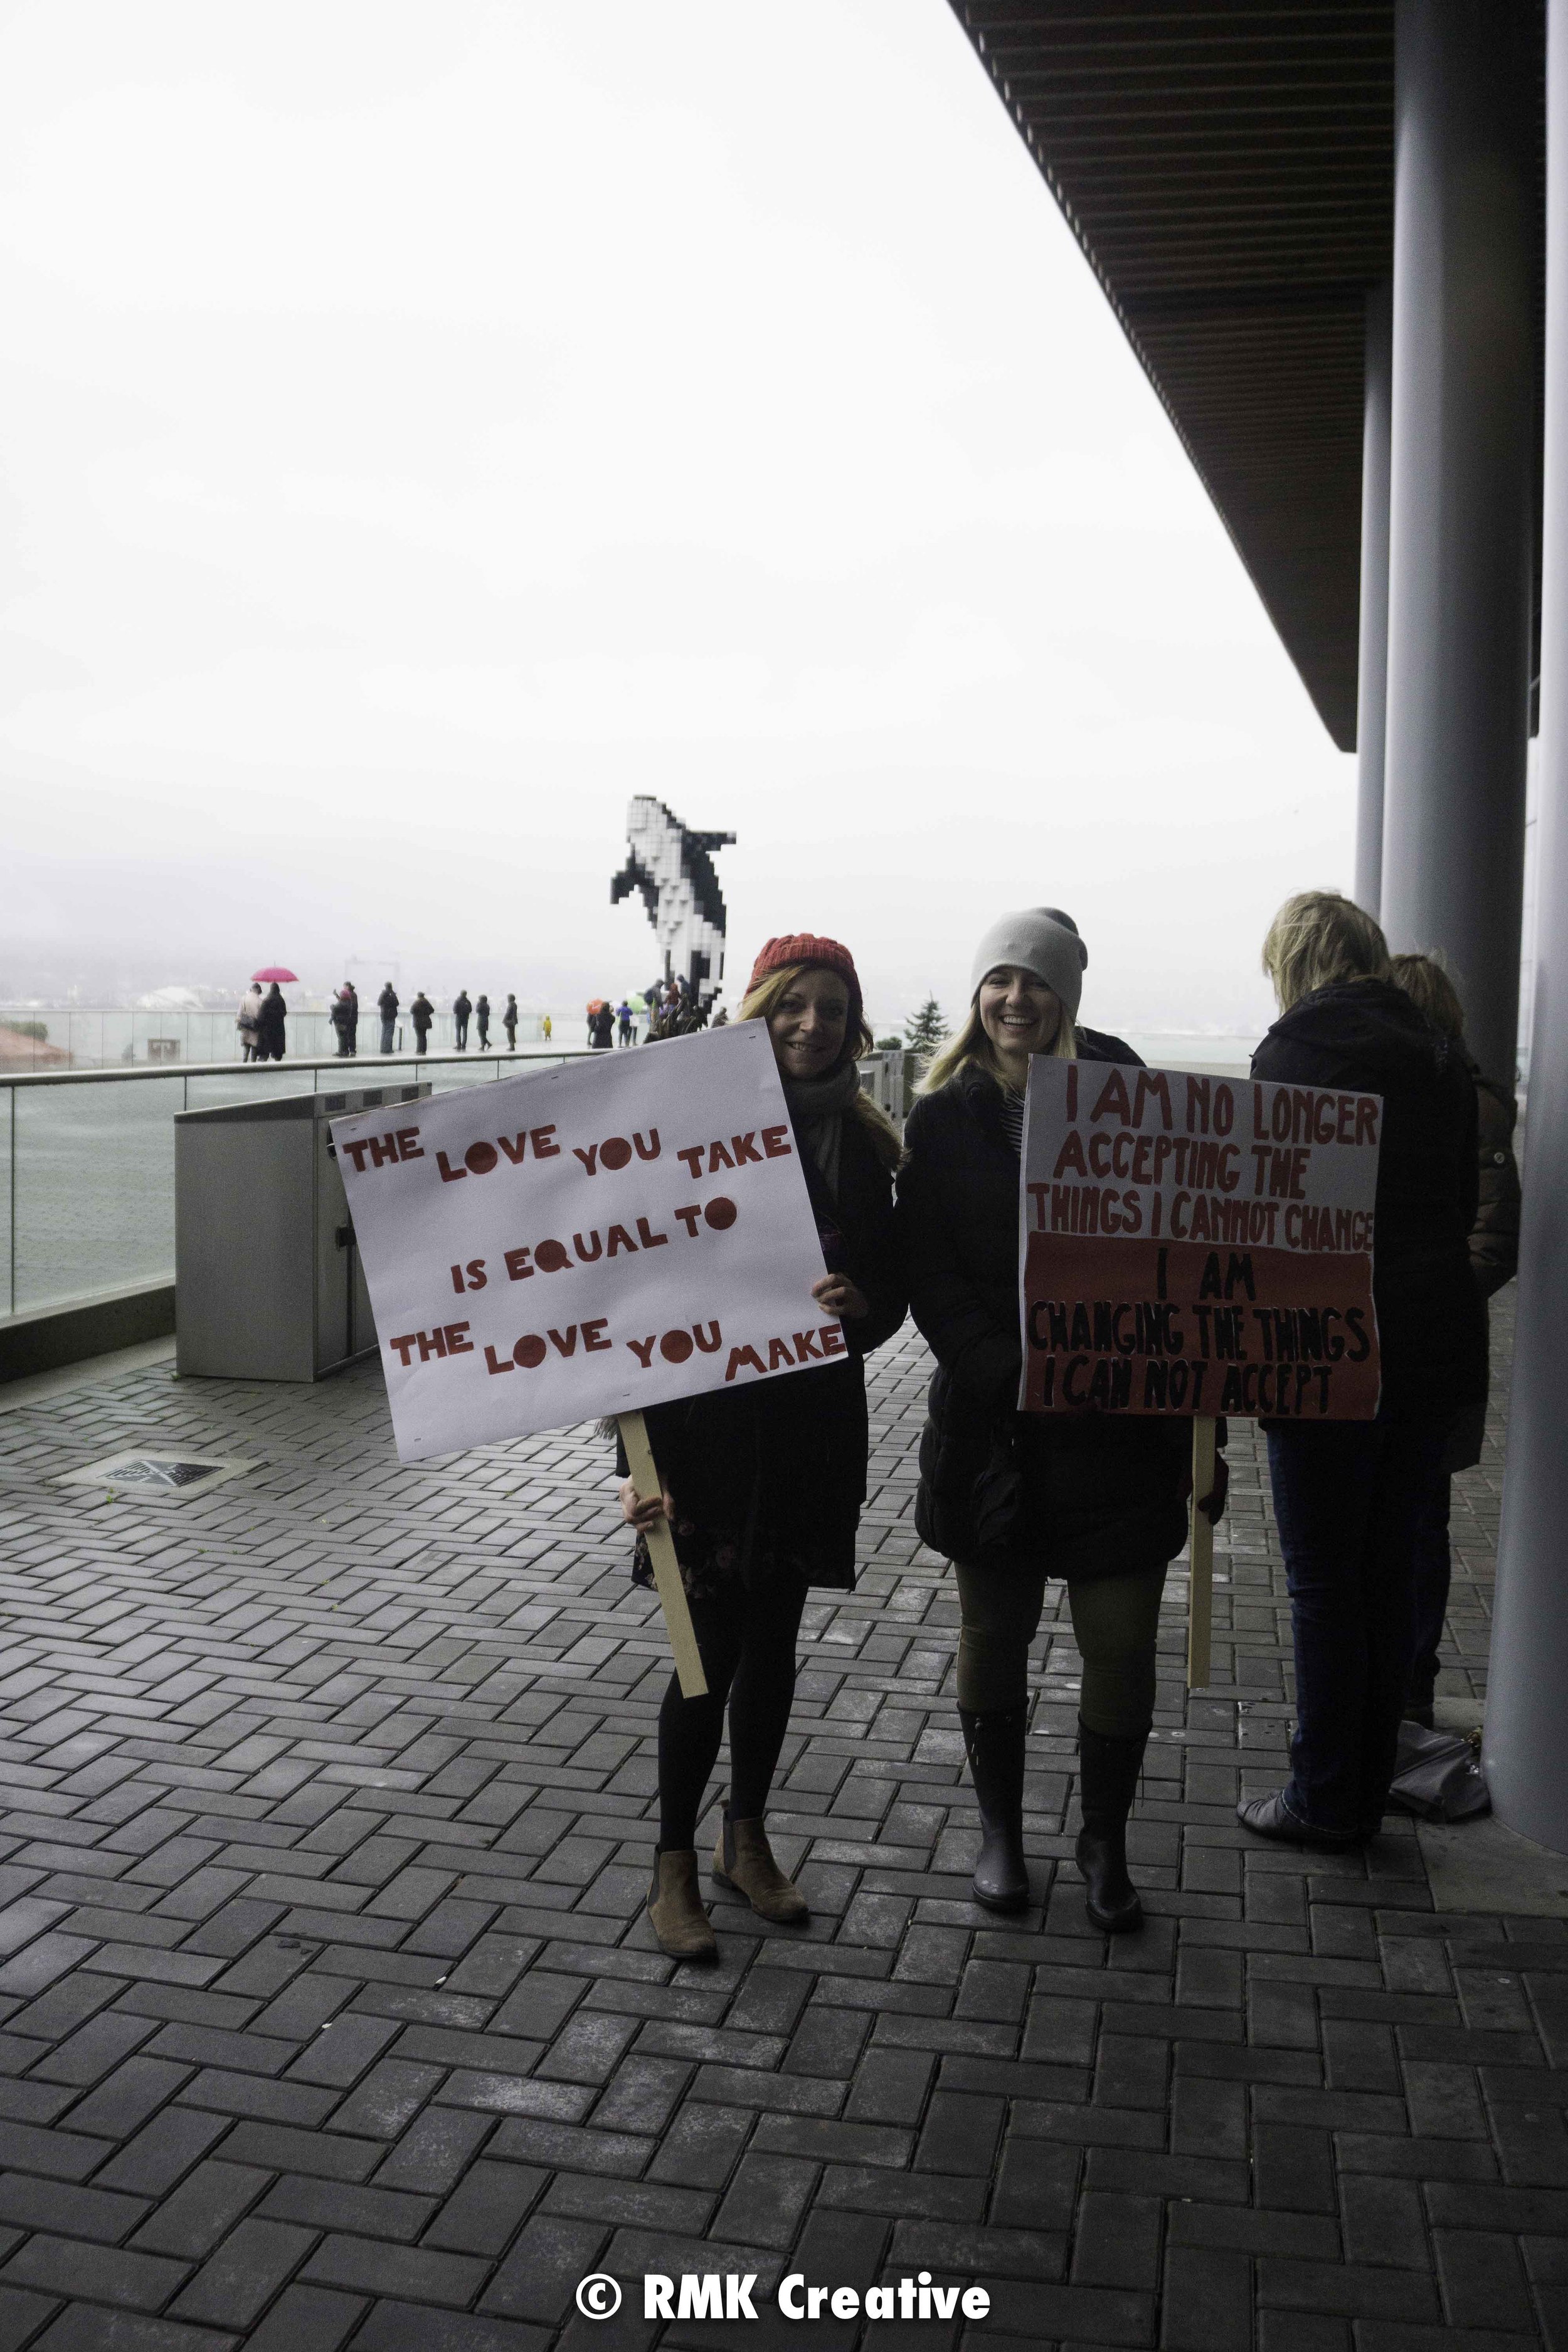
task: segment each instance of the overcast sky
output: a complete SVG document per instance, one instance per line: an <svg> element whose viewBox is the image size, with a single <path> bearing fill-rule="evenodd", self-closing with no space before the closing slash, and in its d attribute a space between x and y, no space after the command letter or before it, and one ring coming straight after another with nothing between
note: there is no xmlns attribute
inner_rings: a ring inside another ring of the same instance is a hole
<svg viewBox="0 0 1568 2352"><path fill-rule="evenodd" d="M628 795L653 791L688 822L739 834L721 858L734 970L772 930L826 929L852 944L883 1023L925 992L962 997L973 939L997 911L1026 901L1065 905L1090 943L1085 1017L1142 1026L1261 1023L1260 932L1288 889L1350 879L1352 763L1334 752L1053 202L944 0L599 0L590 8L541 0L26 0L0 11L0 758L17 871L5 898L24 945L138 953L167 979L237 977L275 956L322 984L349 952L399 957L403 981L550 995L646 978L653 938L637 906L608 907Z"/></svg>

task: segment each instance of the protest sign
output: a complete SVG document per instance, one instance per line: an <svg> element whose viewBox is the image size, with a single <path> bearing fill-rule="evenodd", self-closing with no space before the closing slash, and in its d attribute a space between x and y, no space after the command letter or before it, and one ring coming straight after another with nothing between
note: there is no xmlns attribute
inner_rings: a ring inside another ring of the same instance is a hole
<svg viewBox="0 0 1568 2352"><path fill-rule="evenodd" d="M1381 1098L1347 1091L1037 1057L1031 1061L1020 1175L1021 1410L1176 1415L1194 1421L1188 1600L1188 1685L1200 1688L1209 1680L1213 1526L1198 1507L1215 1486L1215 1416L1363 1421L1375 1416L1381 1381L1372 1276Z"/></svg>
<svg viewBox="0 0 1568 2352"><path fill-rule="evenodd" d="M789 1372L845 1354L843 1330L809 1296L826 1267L766 1025L747 1023L338 1119L331 1130L372 1298L399 1455L407 1462Z"/></svg>
<svg viewBox="0 0 1568 2352"><path fill-rule="evenodd" d="M1366 1420L1376 1414L1381 1379L1372 1288L1374 1202L1383 1104L1375 1095L1037 1057L1031 1062L1021 1174L1020 1261L1024 1362L1019 1403L1025 1411Z"/></svg>

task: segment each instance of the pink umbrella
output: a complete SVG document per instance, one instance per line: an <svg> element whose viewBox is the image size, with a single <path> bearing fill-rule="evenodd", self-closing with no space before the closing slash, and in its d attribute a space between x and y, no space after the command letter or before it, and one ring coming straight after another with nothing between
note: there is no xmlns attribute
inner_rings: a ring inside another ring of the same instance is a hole
<svg viewBox="0 0 1568 2352"><path fill-rule="evenodd" d="M252 975L253 981L271 982L296 982L299 977L290 970L280 966L264 967Z"/></svg>

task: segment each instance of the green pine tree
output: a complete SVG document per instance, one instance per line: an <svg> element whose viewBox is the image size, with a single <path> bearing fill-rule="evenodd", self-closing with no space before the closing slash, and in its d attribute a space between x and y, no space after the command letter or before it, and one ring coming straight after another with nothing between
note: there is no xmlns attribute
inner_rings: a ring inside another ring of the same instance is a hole
<svg viewBox="0 0 1568 2352"><path fill-rule="evenodd" d="M915 1013L905 1018L905 1043L909 1050L926 1056L933 1055L948 1039L950 1033L948 1024L934 994L931 994Z"/></svg>

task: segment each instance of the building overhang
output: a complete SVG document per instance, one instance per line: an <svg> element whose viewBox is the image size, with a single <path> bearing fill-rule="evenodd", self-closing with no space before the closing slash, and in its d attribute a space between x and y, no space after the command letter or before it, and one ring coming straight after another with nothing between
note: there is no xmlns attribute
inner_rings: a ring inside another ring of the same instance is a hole
<svg viewBox="0 0 1568 2352"><path fill-rule="evenodd" d="M1365 299L1392 269L1394 160L1394 1L1386 0L950 0L1086 256L1217 511L1331 739L1342 751L1355 748ZM1544 15L1538 0L1521 0L1541 17L1544 113ZM1543 207L1543 122L1537 160Z"/></svg>

